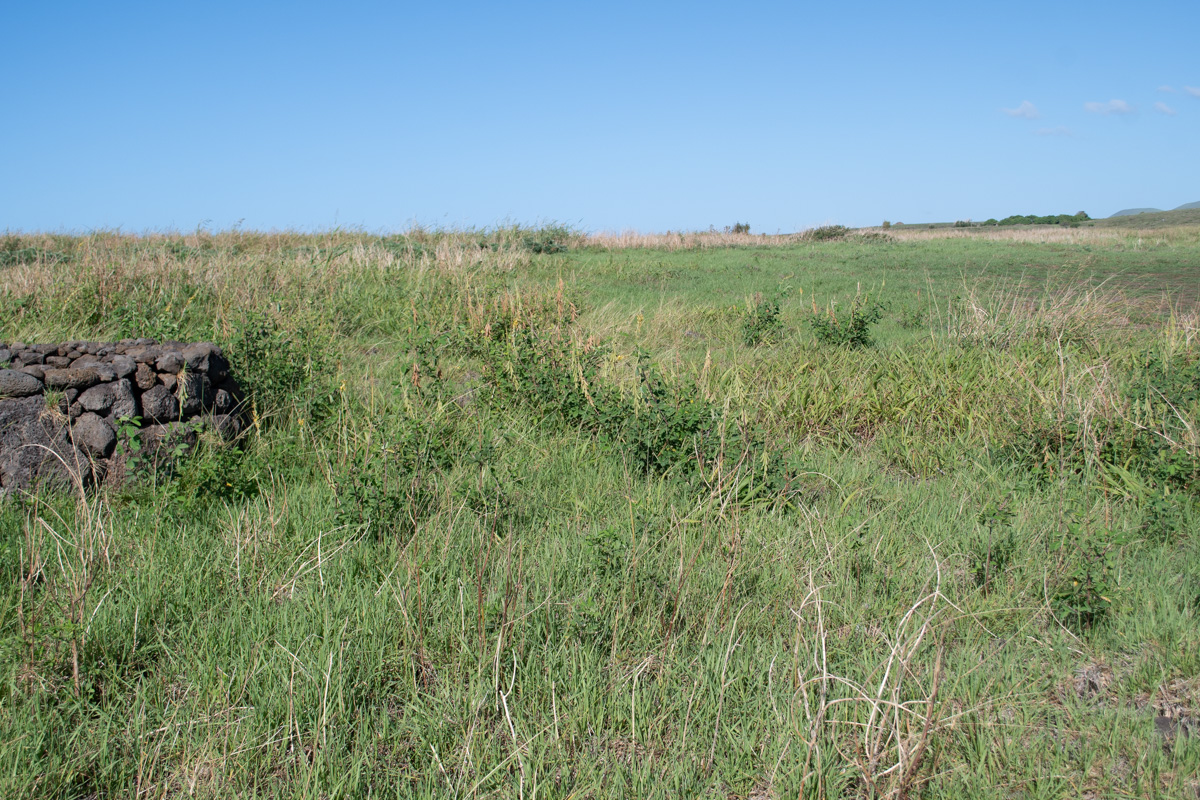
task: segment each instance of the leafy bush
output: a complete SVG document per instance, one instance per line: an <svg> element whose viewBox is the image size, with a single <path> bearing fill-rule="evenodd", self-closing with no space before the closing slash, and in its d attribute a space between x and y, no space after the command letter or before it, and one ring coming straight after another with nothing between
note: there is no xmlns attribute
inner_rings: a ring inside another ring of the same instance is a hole
<svg viewBox="0 0 1200 800"><path fill-rule="evenodd" d="M764 437L749 427L729 424L721 408L703 398L698 386L688 379L668 379L653 365L647 352L637 352L636 389L626 393L603 377L602 366L609 351L601 342L581 346L559 332L540 333L524 329L512 332L505 343L476 339L477 351L484 361L485 374L494 389L488 400L503 409L520 404L539 417L556 423L564 429L581 431L594 436L645 474L669 475L697 489L707 486L732 465L743 472L742 483L736 488L740 502L787 497L793 478L779 454L768 451Z"/></svg>
<svg viewBox="0 0 1200 800"><path fill-rule="evenodd" d="M977 516L977 521L987 532L973 542L969 553L970 565L976 584L985 594L989 592L992 580L998 574L1003 572L1011 561L1016 551L1015 533L1011 524L1014 514L1005 504L992 502L988 504ZM997 528L1003 529L1003 535L997 536Z"/></svg>
<svg viewBox="0 0 1200 800"><path fill-rule="evenodd" d="M65 263L71 261L70 254L46 249L32 244L28 244L18 236L9 234L0 238L0 268L11 266L36 263L40 260L50 264Z"/></svg>
<svg viewBox="0 0 1200 800"><path fill-rule="evenodd" d="M731 228L726 230L736 234L750 234L750 227L749 223L738 222Z"/></svg>
<svg viewBox="0 0 1200 800"><path fill-rule="evenodd" d="M564 252L569 249L566 244L548 236L535 236L531 235L523 238L522 243L523 248L535 254L550 254Z"/></svg>
<svg viewBox="0 0 1200 800"><path fill-rule="evenodd" d="M844 238L850 229L846 226L842 225L825 225L806 231L802 236L803 239L813 241L822 241L835 240Z"/></svg>
<svg viewBox="0 0 1200 800"><path fill-rule="evenodd" d="M1013 215L1000 220L997 225L1046 225L1055 224L1076 226L1080 223L1092 219L1084 212L1080 211L1073 215L1064 214L1039 216L1035 215Z"/></svg>
<svg viewBox="0 0 1200 800"><path fill-rule="evenodd" d="M227 350L240 386L249 402L256 426L287 408L299 406L313 420L322 418L327 399L321 393L328 365L323 346L314 344L323 340L304 327L291 331L283 329L275 319L260 313L248 313L228 344Z"/></svg>
<svg viewBox="0 0 1200 800"><path fill-rule="evenodd" d="M1052 609L1064 625L1078 633L1092 629L1106 620L1112 608L1116 585L1116 550L1123 542L1106 530L1092 532L1084 521L1073 520L1067 524L1067 533L1054 548L1066 559L1067 566L1051 599Z"/></svg>
<svg viewBox="0 0 1200 800"><path fill-rule="evenodd" d="M839 318L832 306L828 312L812 314L809 323L818 342L825 345L846 346L852 348L865 348L873 346L874 341L869 328L882 318L883 306L864 297L856 297L848 313Z"/></svg>
<svg viewBox="0 0 1200 800"><path fill-rule="evenodd" d="M752 347L762 343L775 340L782 334L784 328L781 318L780 298L776 297L765 299L759 293L746 310L742 320L742 337L745 344Z"/></svg>

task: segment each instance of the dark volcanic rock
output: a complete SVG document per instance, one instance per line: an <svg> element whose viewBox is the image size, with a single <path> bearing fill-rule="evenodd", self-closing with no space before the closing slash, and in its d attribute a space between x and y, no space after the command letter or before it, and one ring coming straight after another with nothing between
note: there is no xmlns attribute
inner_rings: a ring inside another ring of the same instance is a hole
<svg viewBox="0 0 1200 800"><path fill-rule="evenodd" d="M147 364L143 363L138 363L136 369L134 380L138 388L143 391L151 389L157 382L157 376L151 367Z"/></svg>
<svg viewBox="0 0 1200 800"><path fill-rule="evenodd" d="M77 446L81 448L90 455L100 458L106 458L112 453L116 442L116 434L112 427L99 416L89 412L81 415L72 426L72 436Z"/></svg>
<svg viewBox="0 0 1200 800"><path fill-rule="evenodd" d="M229 372L229 364L219 347L211 343L156 342L151 339L130 339L115 343L73 341L49 344L0 343L0 496L56 483L65 487L86 487L104 479L121 480L130 474L116 446L122 421L143 418L142 439L153 459L181 457L180 443L190 450L206 425L230 440L242 434L246 420L239 410L244 394Z"/></svg>
<svg viewBox="0 0 1200 800"><path fill-rule="evenodd" d="M189 371L197 371L206 373L212 381L218 382L224 378L227 373L229 365L222 352L216 345L209 343L198 343L185 346L181 352Z"/></svg>
<svg viewBox="0 0 1200 800"><path fill-rule="evenodd" d="M87 459L74 448L69 441L67 418L60 414L47 411L43 396L35 395L16 399L0 400L0 495L34 488L40 482L48 482L63 486L73 485L76 476L88 486L94 481L95 475Z"/></svg>
<svg viewBox="0 0 1200 800"><path fill-rule="evenodd" d="M147 420L159 423L171 422L178 419L179 410L177 398L164 386L158 385L142 394L141 400L143 415Z"/></svg>
<svg viewBox="0 0 1200 800"><path fill-rule="evenodd" d="M212 423L215 430L226 440L231 440L237 437L243 429L243 424L240 416L232 414L221 414L212 416Z"/></svg>
<svg viewBox="0 0 1200 800"><path fill-rule="evenodd" d="M212 383L206 374L190 372L186 374L177 387L176 394L179 399L182 417L196 416L212 404Z"/></svg>
<svg viewBox="0 0 1200 800"><path fill-rule="evenodd" d="M214 411L220 414L226 414L233 409L235 402L233 396L223 388L216 391L213 405Z"/></svg>
<svg viewBox="0 0 1200 800"><path fill-rule="evenodd" d="M152 345L135 345L126 350L125 355L131 357L138 363L152 365L155 363L161 354L160 348Z"/></svg>
<svg viewBox="0 0 1200 800"><path fill-rule="evenodd" d="M46 369L44 375L44 381L47 387L53 389L61 389L74 388L83 389L94 385L104 380L111 380L115 378L115 371L110 367L99 367L93 367L58 369Z"/></svg>
<svg viewBox="0 0 1200 800"><path fill-rule="evenodd" d="M185 364L183 357L179 352L169 351L164 353L156 360L155 369L160 373L177 373L182 370Z"/></svg>
<svg viewBox="0 0 1200 800"><path fill-rule="evenodd" d="M41 382L35 377L25 372L7 369L2 369L0 373L0 397L24 397L42 393L44 388Z"/></svg>
<svg viewBox="0 0 1200 800"><path fill-rule="evenodd" d="M118 379L128 378L134 374L138 366L133 359L123 355L115 355L111 357L111 364L116 373Z"/></svg>
<svg viewBox="0 0 1200 800"><path fill-rule="evenodd" d="M115 421L124 418L131 418L139 415L140 411L139 404L131 383L128 379L122 379L112 384L113 402L111 408L110 415Z"/></svg>
<svg viewBox="0 0 1200 800"><path fill-rule="evenodd" d="M167 424L146 426L141 431L141 435L144 446L152 451L165 447L172 448L181 444L189 448L195 445L198 440L197 426L193 423L172 422Z"/></svg>
<svg viewBox="0 0 1200 800"><path fill-rule="evenodd" d="M89 412L105 413L111 408L114 399L113 392L113 383L102 383L94 386L81 393L78 398L78 402Z"/></svg>

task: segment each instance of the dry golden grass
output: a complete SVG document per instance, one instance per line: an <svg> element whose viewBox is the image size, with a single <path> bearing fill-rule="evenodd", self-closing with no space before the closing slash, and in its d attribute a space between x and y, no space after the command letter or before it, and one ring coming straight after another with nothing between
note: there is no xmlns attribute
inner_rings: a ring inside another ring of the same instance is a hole
<svg viewBox="0 0 1200 800"><path fill-rule="evenodd" d="M1000 242L1073 244L1087 244L1124 242L1137 246L1200 241L1200 226L1187 226L1143 230L1120 228L1081 227L1075 228L1053 225L1033 226L971 228L940 227L936 228L908 227L893 227L885 232L899 241L922 241L940 239L977 239ZM883 232L882 227L863 230Z"/></svg>

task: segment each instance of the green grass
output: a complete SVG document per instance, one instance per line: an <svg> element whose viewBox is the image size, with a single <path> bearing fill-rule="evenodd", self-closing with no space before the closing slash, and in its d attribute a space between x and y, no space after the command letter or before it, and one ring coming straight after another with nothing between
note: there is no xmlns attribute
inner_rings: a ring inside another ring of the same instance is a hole
<svg viewBox="0 0 1200 800"><path fill-rule="evenodd" d="M55 496L0 506L0 666L0 795L7 797L1185 797L1196 793L1200 738L1159 734L1156 716L1200 718L1200 507L1197 502L1200 335L1185 284L1195 284L1200 242L1188 236L1040 243L974 238L846 241L680 249L620 249L564 231L510 230L379 238L359 234L21 237L0 273L0 342L153 335L219 341L257 387L261 426L235 449L208 442L178 473L89 497ZM885 306L870 349L820 346L809 318L841 318L858 294ZM780 328L747 338L747 314L778 301Z"/></svg>

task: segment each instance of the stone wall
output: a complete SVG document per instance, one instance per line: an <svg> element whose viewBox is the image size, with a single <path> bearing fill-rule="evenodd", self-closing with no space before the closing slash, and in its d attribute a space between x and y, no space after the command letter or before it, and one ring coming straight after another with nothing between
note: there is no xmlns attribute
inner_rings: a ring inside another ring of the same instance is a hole
<svg viewBox="0 0 1200 800"><path fill-rule="evenodd" d="M240 392L221 349L210 343L157 342L152 339L129 339L111 343L77 341L59 344L0 343L0 497L33 488L46 481L71 484L78 479L85 487L120 477L123 461L117 443L123 420L140 419L139 445L152 450L177 437L194 444L197 431L208 425L229 439L241 432Z"/></svg>

